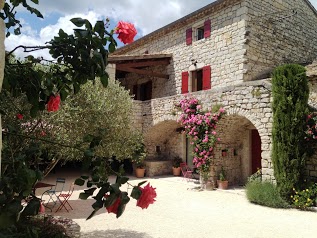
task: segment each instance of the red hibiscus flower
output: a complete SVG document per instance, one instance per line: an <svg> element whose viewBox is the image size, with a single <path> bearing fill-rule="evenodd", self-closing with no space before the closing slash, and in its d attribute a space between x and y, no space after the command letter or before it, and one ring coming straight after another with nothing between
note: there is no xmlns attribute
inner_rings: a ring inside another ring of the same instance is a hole
<svg viewBox="0 0 317 238"><path fill-rule="evenodd" d="M22 120L23 119L23 115L19 113L19 114L16 115L16 117L18 120Z"/></svg>
<svg viewBox="0 0 317 238"><path fill-rule="evenodd" d="M112 206L106 207L106 208L108 212L108 213L112 213L117 214L119 205L120 205L121 200L120 197L111 205Z"/></svg>
<svg viewBox="0 0 317 238"><path fill-rule="evenodd" d="M130 43L132 43L134 40L134 38L137 33L137 32L133 24L131 23L119 21L119 22L116 28L115 33L118 34L118 39L125 44Z"/></svg>
<svg viewBox="0 0 317 238"><path fill-rule="evenodd" d="M48 102L47 107L47 111L49 112L53 112L58 110L60 105L60 97L59 95L53 96L55 95L51 95Z"/></svg>
<svg viewBox="0 0 317 238"><path fill-rule="evenodd" d="M138 206L142 208L142 209L147 208L148 208L149 205L154 203L156 201L155 199L157 195L155 189L157 188L152 188L154 187L150 186L150 183L149 183L143 188L140 187L140 189L142 192L141 196L140 197L137 202L136 206Z"/></svg>

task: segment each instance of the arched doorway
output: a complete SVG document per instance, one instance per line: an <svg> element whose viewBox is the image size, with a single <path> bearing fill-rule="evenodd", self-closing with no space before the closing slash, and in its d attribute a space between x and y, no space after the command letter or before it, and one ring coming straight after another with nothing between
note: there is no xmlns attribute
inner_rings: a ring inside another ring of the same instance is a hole
<svg viewBox="0 0 317 238"><path fill-rule="evenodd" d="M176 156L182 156L182 151L181 142L182 140L179 128L181 126L175 121L171 120L167 120L159 123L150 128L145 134L144 138L147 151L147 159L155 160L169 160Z"/></svg>
<svg viewBox="0 0 317 238"><path fill-rule="evenodd" d="M216 172L219 173L222 165L226 171L228 179L231 185L242 185L246 183L248 177L259 169L261 168L261 139L257 129L246 117L234 114L235 115L228 115L222 118L218 125L217 130L220 139L221 139L217 146L215 153L216 161ZM223 156L221 152L225 150L227 151L226 156Z"/></svg>
<svg viewBox="0 0 317 238"><path fill-rule="evenodd" d="M251 129L251 172L252 174L256 172L260 169L261 169L261 139L257 129Z"/></svg>

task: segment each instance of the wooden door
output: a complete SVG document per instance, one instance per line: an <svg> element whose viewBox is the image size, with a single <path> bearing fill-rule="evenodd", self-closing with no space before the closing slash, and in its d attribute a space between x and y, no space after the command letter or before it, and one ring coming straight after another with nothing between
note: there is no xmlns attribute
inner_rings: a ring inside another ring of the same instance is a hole
<svg viewBox="0 0 317 238"><path fill-rule="evenodd" d="M257 130L256 129L252 129L254 130L251 130L252 135L251 136L252 141L251 142L251 152L252 170L252 174L256 172L258 170L256 169L261 169L261 139Z"/></svg>

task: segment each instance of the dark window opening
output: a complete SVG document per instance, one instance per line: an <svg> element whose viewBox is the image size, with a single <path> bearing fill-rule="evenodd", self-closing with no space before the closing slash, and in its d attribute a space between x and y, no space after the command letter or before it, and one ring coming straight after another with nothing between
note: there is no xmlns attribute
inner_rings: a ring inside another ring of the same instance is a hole
<svg viewBox="0 0 317 238"><path fill-rule="evenodd" d="M142 84L134 85L133 88L134 99L137 100L144 101L153 99L152 98L152 81L150 81Z"/></svg>
<svg viewBox="0 0 317 238"><path fill-rule="evenodd" d="M197 40L205 39L204 38L204 27L199 27L201 28L197 28Z"/></svg>
<svg viewBox="0 0 317 238"><path fill-rule="evenodd" d="M203 90L203 71L201 70L196 70L198 71L193 71L192 74L192 92L200 91Z"/></svg>
<svg viewBox="0 0 317 238"><path fill-rule="evenodd" d="M160 146L156 146L156 152L157 154L161 154L161 147Z"/></svg>

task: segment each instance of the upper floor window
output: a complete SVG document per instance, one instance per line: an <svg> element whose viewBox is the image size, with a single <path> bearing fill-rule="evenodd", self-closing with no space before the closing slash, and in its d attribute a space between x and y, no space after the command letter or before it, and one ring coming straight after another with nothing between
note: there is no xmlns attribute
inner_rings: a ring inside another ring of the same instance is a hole
<svg viewBox="0 0 317 238"><path fill-rule="evenodd" d="M194 34L194 38L195 40L199 40L210 37L211 31L211 23L210 18L203 23L202 22L197 24L192 27L187 29L186 32L186 43L187 45L191 45L193 40L193 32Z"/></svg>
<svg viewBox="0 0 317 238"><path fill-rule="evenodd" d="M182 72L182 82L181 93L183 94L191 92L195 92L198 91L211 89L211 69L210 65L208 65L194 71L186 72L188 71Z"/></svg>
<svg viewBox="0 0 317 238"><path fill-rule="evenodd" d="M204 27L200 27L196 29L196 36L197 40L205 39L204 38Z"/></svg>

